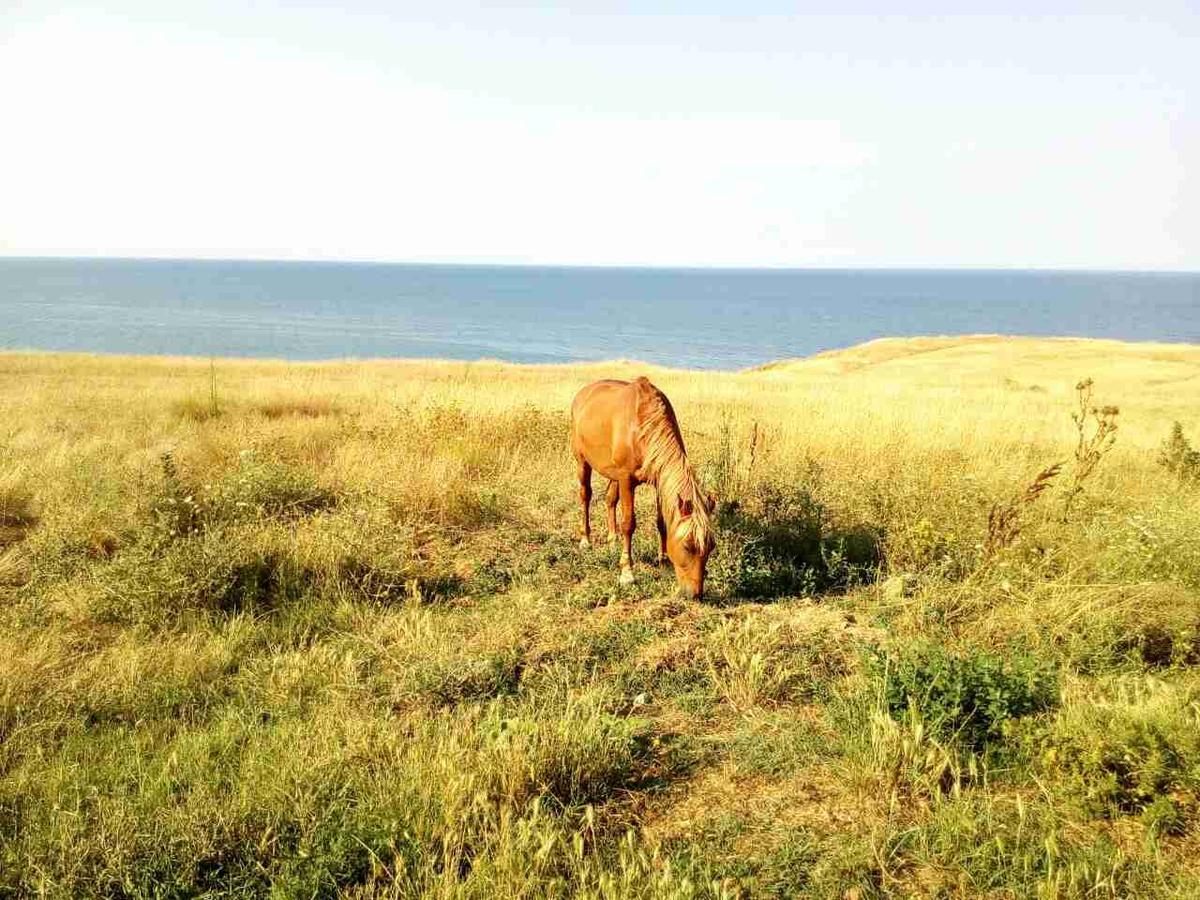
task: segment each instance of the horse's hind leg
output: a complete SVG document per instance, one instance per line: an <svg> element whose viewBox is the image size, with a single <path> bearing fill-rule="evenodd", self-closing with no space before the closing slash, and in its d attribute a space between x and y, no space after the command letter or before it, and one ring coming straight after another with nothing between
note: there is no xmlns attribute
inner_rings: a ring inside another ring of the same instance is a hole
<svg viewBox="0 0 1200 900"><path fill-rule="evenodd" d="M605 497L607 509L607 521L610 541L615 541L618 536L618 530L616 514L617 505L619 500L619 486L617 480L610 480L607 488Z"/></svg>
<svg viewBox="0 0 1200 900"><path fill-rule="evenodd" d="M580 541L580 548L585 549L591 547L590 512L590 504L592 496L591 478L592 468L585 460L579 459L578 464L579 496L582 511L583 535Z"/></svg>
<svg viewBox="0 0 1200 900"><path fill-rule="evenodd" d="M636 523L634 501L634 484L632 479L622 479L619 486L621 507L621 531L622 543L620 563L621 569L619 581L622 585L632 584L634 580L632 565L632 538Z"/></svg>

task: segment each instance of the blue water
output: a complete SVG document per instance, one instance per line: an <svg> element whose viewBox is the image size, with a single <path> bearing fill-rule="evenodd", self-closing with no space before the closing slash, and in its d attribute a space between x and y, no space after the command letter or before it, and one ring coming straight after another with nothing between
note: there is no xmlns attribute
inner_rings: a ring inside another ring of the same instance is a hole
<svg viewBox="0 0 1200 900"><path fill-rule="evenodd" d="M850 345L881 336L981 333L1082 336L1200 343L1200 273L1131 273L1014 271L617 269L213 261L0 259L0 348L314 359L356 357L432 357L543 362L629 358L689 367L733 369Z"/></svg>

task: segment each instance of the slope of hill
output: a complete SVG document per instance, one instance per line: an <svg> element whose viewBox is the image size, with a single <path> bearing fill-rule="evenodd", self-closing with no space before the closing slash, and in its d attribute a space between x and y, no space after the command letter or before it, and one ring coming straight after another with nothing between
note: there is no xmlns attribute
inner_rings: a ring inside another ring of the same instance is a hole
<svg viewBox="0 0 1200 900"><path fill-rule="evenodd" d="M202 895L522 897L1196 896L1200 891L1200 460L1200 346L974 337L891 339L742 373L689 372L622 363L540 367L419 361L310 363L0 353L0 895ZM642 490L636 584L620 589L613 546L582 553L564 413L574 391L591 378L644 372L672 396L695 464L720 499L710 596L698 604L675 599L672 575L653 566L652 491Z"/></svg>

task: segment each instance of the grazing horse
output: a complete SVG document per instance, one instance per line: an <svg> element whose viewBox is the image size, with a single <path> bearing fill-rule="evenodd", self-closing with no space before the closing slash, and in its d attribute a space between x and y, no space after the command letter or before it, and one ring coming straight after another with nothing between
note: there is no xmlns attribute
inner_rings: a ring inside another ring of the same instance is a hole
<svg viewBox="0 0 1200 900"><path fill-rule="evenodd" d="M611 537L617 534L616 507L621 502L621 584L633 583L631 547L635 525L634 492L639 483L654 484L657 494L657 527L659 535L659 564L669 557L684 595L699 599L703 593L706 562L715 545L711 522L712 499L701 493L694 471L688 461L676 416L668 398L644 376L629 382L614 380L595 381L580 390L571 404L570 446L578 464L579 494L583 520L582 548L591 547L590 504L592 495L591 476L593 469L610 480L606 493L608 526Z"/></svg>

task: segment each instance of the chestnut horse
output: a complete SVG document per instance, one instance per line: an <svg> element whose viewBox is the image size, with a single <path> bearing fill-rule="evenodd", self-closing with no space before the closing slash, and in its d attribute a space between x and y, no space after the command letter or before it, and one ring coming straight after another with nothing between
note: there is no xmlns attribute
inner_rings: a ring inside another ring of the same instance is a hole
<svg viewBox="0 0 1200 900"><path fill-rule="evenodd" d="M609 536L617 534L616 507L621 502L621 584L633 583L631 544L635 526L634 493L638 484L654 484L657 495L657 527L659 535L659 564L669 557L684 594L690 598L702 597L706 562L715 545L711 524L712 498L702 495L694 472L688 461L676 416L668 398L643 376L630 381L600 380L581 388L571 404L570 446L578 464L579 494L583 520L582 548L591 547L590 507L592 469L609 479L606 495Z"/></svg>

